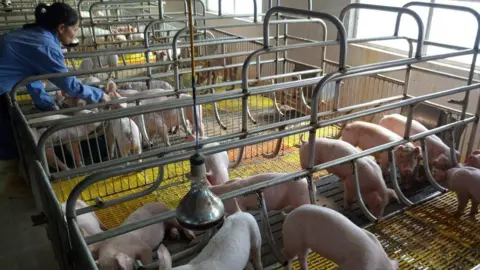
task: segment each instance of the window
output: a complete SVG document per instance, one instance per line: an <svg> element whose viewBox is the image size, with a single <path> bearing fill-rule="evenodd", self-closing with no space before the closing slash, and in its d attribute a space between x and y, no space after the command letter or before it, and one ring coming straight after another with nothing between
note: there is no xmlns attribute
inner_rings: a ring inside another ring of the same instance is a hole
<svg viewBox="0 0 480 270"><path fill-rule="evenodd" d="M413 6L409 8L418 13L423 22L425 30L425 36L429 41L465 47L472 48L477 30L477 22L474 16L468 13L436 8L431 10L427 7ZM395 13L372 10L360 9L356 15L356 20L354 32L356 38L389 36L393 35L397 14ZM409 15L402 15L399 35L416 38L418 34L418 27L414 19ZM405 54L408 50L408 46L406 42L401 40L393 41L381 41L371 42L372 45L377 46L390 51L400 51ZM368 4L385 5L401 7L411 0L360 0L359 2ZM435 3L458 5L470 7L480 12L480 2L470 1L434 0ZM430 45L424 47L425 52L429 55L445 53L455 51L448 49ZM449 62L459 65L466 66L471 63L472 56L461 56L463 57L448 58ZM429 12L431 15L431 24L428 25ZM431 2L431 0L424 0L420 2Z"/></svg>
<svg viewBox="0 0 480 270"><path fill-rule="evenodd" d="M254 15L254 5L253 0L222 0L222 14L247 15ZM218 13L218 0L205 0L206 4L207 11ZM262 1L257 0L258 13L261 13L262 5Z"/></svg>

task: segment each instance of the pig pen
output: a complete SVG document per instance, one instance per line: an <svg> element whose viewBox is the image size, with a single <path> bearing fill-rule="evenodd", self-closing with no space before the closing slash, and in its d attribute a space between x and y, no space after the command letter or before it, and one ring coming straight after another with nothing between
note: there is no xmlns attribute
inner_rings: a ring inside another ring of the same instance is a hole
<svg viewBox="0 0 480 270"><path fill-rule="evenodd" d="M200 152L210 154L227 150L231 161L242 159L237 167L229 172L230 178L243 177L266 172L289 172L287 176L274 179L254 188L246 188L223 195L223 199L259 192L264 188L306 176L317 186L316 203L336 209L347 216L359 226L365 227L376 235L391 258L399 259L401 269L464 269L478 264L478 225L466 217L454 221L449 215L456 207L454 195L426 182L407 191L401 189L396 191L405 195L404 204L391 203L387 208L385 219L373 224L364 205L356 206L353 211L345 211L338 206L343 197L343 188L336 176L325 175L325 168L339 163L352 161L361 156L356 155L301 171L296 146L301 135L313 137L332 137L338 134L338 124L355 119L377 122L382 115L397 112L422 120L435 133L450 133L453 127L460 127L456 140L463 154L478 147L477 123L478 110L475 115L427 102L431 99L478 90L479 84L455 88L414 97L407 83L414 76L421 78L440 78L451 77L458 85L471 84L470 80L415 67L417 63L445 58L453 54L401 59L403 60L356 67L345 67L346 36L340 36L340 63L327 60L316 68L288 58L287 51L310 46L324 47L336 41L269 45L269 38L263 38L264 45L244 59L245 67L259 55L264 59L283 59L283 66L262 63L261 72L253 75L259 85L248 86L249 71L244 71L241 90L221 91L199 95L198 102L203 108L207 139L200 142L221 142L219 147L203 148ZM95 211L109 231L85 239L89 243L118 235L174 216L174 211L137 223L120 226L124 219L139 206L151 201L162 201L174 209L190 188L190 183L185 176L189 171L188 158L191 154L192 143L182 143L183 132L172 136L172 146L145 149L141 155L102 160L65 172L51 172L45 162L44 149L48 134L38 146L31 137L27 120L40 116L25 114L19 107L13 93L12 111L17 122L17 140L22 143L22 156L28 160L28 172L33 188L37 189L52 241L58 241L70 251L68 260L63 252L56 250L62 258L82 269L95 269L95 265L78 230L73 209L67 209L68 232L58 203L68 200L83 199L93 206L76 212ZM173 103L164 101L115 111L101 112L93 116L74 116L71 121L59 121L41 124L49 127L50 134L57 130L124 117L191 106L191 102L183 101ZM262 231L265 239L261 259L267 269L279 268L282 262L278 255L281 245L281 225L284 219L276 211L270 211L267 219L259 213L253 213L260 223L268 222L270 226ZM196 253L209 238L205 237L195 248L182 243L166 244L174 257L174 265L184 263ZM336 22L329 14L274 7L269 13L279 12L315 17ZM332 269L335 265L312 253L309 258L310 269ZM383 75L393 69L407 71L405 81L396 80ZM222 129L214 114L214 103L227 130ZM386 145L372 151L364 151L361 155L366 156L376 151L391 149L392 145ZM209 84L204 89L221 89L227 82L215 85ZM177 92L189 92L190 88L181 88L177 79ZM99 141L95 139L89 149L97 148ZM346 32L341 24L335 24L339 32ZM414 104L420 107L410 114L409 109ZM281 137L283 142L279 151L275 150ZM274 79L273 84L260 85L260 83ZM365 4L346 7L366 8ZM391 185L396 183L396 178L386 182ZM352 39L350 43L369 41ZM430 134L423 134L414 138L420 139ZM406 207L405 202L411 202L413 207ZM49 78L40 76L28 80ZM315 95L322 89L321 98ZM101 107L89 104L86 108ZM141 158L143 163L133 163ZM223 58L232 56L219 54Z"/></svg>

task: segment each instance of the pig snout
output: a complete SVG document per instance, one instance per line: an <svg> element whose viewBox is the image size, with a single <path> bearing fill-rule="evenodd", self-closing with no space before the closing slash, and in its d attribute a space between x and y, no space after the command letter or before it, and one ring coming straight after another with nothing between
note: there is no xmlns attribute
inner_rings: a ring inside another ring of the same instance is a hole
<svg viewBox="0 0 480 270"><path fill-rule="evenodd" d="M413 174L413 170L409 168L406 168L408 169L404 169L402 172L402 175L405 176L412 176Z"/></svg>
<svg viewBox="0 0 480 270"><path fill-rule="evenodd" d="M421 148L419 147L413 147L413 145L401 145L396 149L395 153L396 159L396 164L399 168L402 176L412 176L414 168L418 165L418 160L420 156Z"/></svg>

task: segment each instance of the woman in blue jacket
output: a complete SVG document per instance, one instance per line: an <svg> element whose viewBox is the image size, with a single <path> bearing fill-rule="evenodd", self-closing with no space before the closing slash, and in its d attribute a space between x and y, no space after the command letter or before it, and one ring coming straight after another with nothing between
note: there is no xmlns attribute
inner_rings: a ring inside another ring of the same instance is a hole
<svg viewBox="0 0 480 270"><path fill-rule="evenodd" d="M79 17L75 10L66 4L57 2L51 5L39 4L35 10L35 23L23 25L23 28L4 35L0 37L0 93L1 97L0 112L0 160L12 159L18 157L16 146L4 95L11 91L14 85L24 77L53 73L68 72L61 47L61 44L67 45L73 42L78 26ZM55 85L70 95L95 103L109 100L108 95L104 95L100 89L82 84L74 77L63 77L49 80ZM41 81L27 83L26 87L33 100L36 107L41 110L55 110L57 107L52 97L46 93Z"/></svg>

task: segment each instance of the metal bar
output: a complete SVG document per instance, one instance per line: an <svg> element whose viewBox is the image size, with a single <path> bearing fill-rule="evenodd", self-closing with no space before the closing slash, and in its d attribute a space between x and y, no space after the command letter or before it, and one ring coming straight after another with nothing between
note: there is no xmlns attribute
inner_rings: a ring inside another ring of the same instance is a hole
<svg viewBox="0 0 480 270"><path fill-rule="evenodd" d="M437 183L433 177L430 170L430 166L429 161L427 144L425 143L425 139L423 138L421 139L420 139L422 150L423 157L424 161L424 165L425 175L427 179L437 191L444 193L448 190L444 188Z"/></svg>
<svg viewBox="0 0 480 270"><path fill-rule="evenodd" d="M265 49L270 47L268 38L270 29L269 30L270 20L271 16L275 13L283 13L296 14L316 18L328 21L332 23L336 28L340 36L339 41L340 48L339 65L339 69L342 70L345 68L345 64L347 52L347 38L346 31L341 21L336 17L332 15L326 13L310 11L311 10L303 10L285 7L279 7L270 8L266 14L264 20L264 24L263 28L264 32L264 47Z"/></svg>
<svg viewBox="0 0 480 270"><path fill-rule="evenodd" d="M390 166L390 177L395 193L402 203L410 207L414 205L414 203L409 200L403 193L400 188L397 177L396 165L395 158L393 150L389 150L388 153L389 160Z"/></svg>
<svg viewBox="0 0 480 270"><path fill-rule="evenodd" d="M344 78L348 76L352 76L360 74L366 75L372 73L376 73L383 72L384 69L398 67L410 64L423 62L435 60L444 58L449 57L460 56L470 54L474 52L473 50L468 50L464 51L450 53L438 55L421 57L419 58L410 58L390 61L365 65L351 68L342 73L343 72L337 72L329 74L323 77L314 89L312 98L313 100L312 108L315 112L312 116L312 121L316 122L315 116L318 109L318 97L322 88L329 82L337 80L339 78Z"/></svg>
<svg viewBox="0 0 480 270"><path fill-rule="evenodd" d="M258 191L260 192L257 192L257 197L259 201L260 207L261 226L265 237L276 260L281 262L285 260L284 259L279 249L278 249L273 236L269 221L267 207L264 194L262 191Z"/></svg>
<svg viewBox="0 0 480 270"><path fill-rule="evenodd" d="M382 80L403 86L405 85L405 82L401 80L386 76L387 75L377 74L372 74L371 77L378 78ZM334 65L338 65L338 62L333 61L328 59L323 60L327 63ZM347 68L351 68L353 66L347 65L346 66ZM289 58L288 61L291 61Z"/></svg>
<svg viewBox="0 0 480 270"><path fill-rule="evenodd" d="M148 151L136 156L123 157L118 159L107 161L108 162L94 164L68 171L64 171L52 174L52 176L59 180L69 178L93 171L97 171L103 168L110 168L114 166L123 164L127 162L131 162L141 158L142 159L158 156L170 152L185 150L192 147L187 144L183 143L174 145L168 148L161 148ZM296 118L276 123L261 126L251 129L246 133L239 132L205 139L200 142L201 145L216 141L225 141L239 137L243 135L245 136L262 132L274 129L284 125L293 125L308 121L309 116L303 116L305 117ZM340 113L356 109L359 109L391 101L401 100L404 96L396 96L365 103L342 108L337 111ZM334 115L334 112L329 113Z"/></svg>
<svg viewBox="0 0 480 270"><path fill-rule="evenodd" d="M84 189L94 183L113 176L144 169L155 166L160 166L186 159L193 153L191 152L173 157L168 157L164 159L145 162L141 164L136 164L117 169L106 172L101 172L89 176L79 183L71 192L67 202L73 205ZM125 224L117 228L112 229L96 235L90 236L85 239L88 245L97 242L113 237L175 217L176 210L173 210L168 212L145 219L135 223ZM220 195L220 198L225 201L251 192L256 190L263 189L286 182L302 178L312 172L308 170L303 170L277 177L273 179L259 183L230 192ZM313 172L323 170L346 162L350 162L362 157L406 143L409 140L400 140L372 148L364 151L315 166L312 169ZM248 143L254 143L260 136L256 138L248 138L239 143L237 142L227 145L223 145L201 149L200 152L205 155L216 153L233 148L237 148L237 144L244 145ZM411 136L411 140L417 140L453 127L471 122L475 118L469 118ZM67 208L67 217L71 219L75 214L73 208ZM288 130L281 133L290 133Z"/></svg>
<svg viewBox="0 0 480 270"><path fill-rule="evenodd" d="M428 73L438 75L444 76L448 78L464 81L468 81L468 78L466 77L461 76L448 73L435 70L422 67L414 65L412 65L412 69ZM472 80L472 82L479 83L480 81L480 80Z"/></svg>
<svg viewBox="0 0 480 270"><path fill-rule="evenodd" d="M153 182L151 186L146 189L140 191L135 193L130 194L117 198L108 201L104 201L101 205L102 208L108 207L114 205L145 196L149 194L158 189L163 181L164 175L164 166L159 166L158 174L157 175L157 179ZM76 218L77 215L81 215L99 209L98 206L90 206L86 207L76 210L75 207L75 201L72 206L72 210L76 215L69 218ZM68 213L68 202L67 200L66 211Z"/></svg>
<svg viewBox="0 0 480 270"><path fill-rule="evenodd" d="M459 110L442 105L432 102L428 101L424 101L424 103L437 108L445 111L446 112L450 112L459 115L461 114L461 110ZM475 114L467 113L467 116L470 117L475 116ZM412 98L416 96L408 95L409 98Z"/></svg>
<svg viewBox="0 0 480 270"><path fill-rule="evenodd" d="M467 84L470 85L473 81L475 70L477 55L479 51L480 35L480 14L475 10L469 7L453 5L435 3L415 2L411 2L404 5L404 7L416 6L420 6L433 8L437 8L457 11L469 13L473 15L477 21L477 30L476 37L474 42L473 47L474 54L473 54L471 66ZM469 94L471 92L467 91L463 100L461 118L464 119L466 115L466 111L468 106ZM473 126L474 129L472 130L471 139L468 144L467 151L472 151L473 147L476 129L478 124L476 121ZM401 14L399 14L397 18L396 27L396 31L398 31L399 23Z"/></svg>
<svg viewBox="0 0 480 270"><path fill-rule="evenodd" d="M364 214L370 221L375 222L378 220L368 209L365 204L363 200L360 188L360 186L358 174L358 168L357 163L356 165L357 160L353 160L352 162L353 172L353 177L354 181L355 191L357 202L361 210Z"/></svg>
<svg viewBox="0 0 480 270"><path fill-rule="evenodd" d="M342 24L347 12L352 9L366 9L398 13L398 16L405 13L413 17L417 24L418 28L417 44L417 48L415 56L417 58L422 56L422 50L424 38L424 26L422 21L419 15L415 12L409 9L389 6L373 5L369 4L357 3L353 3L346 6L340 13L339 18ZM398 31L398 24L396 28L393 36L398 36L399 32Z"/></svg>
<svg viewBox="0 0 480 270"><path fill-rule="evenodd" d="M48 137L55 132L62 129L80 124L92 123L101 121L114 119L120 117L132 115L140 113L146 113L155 110L160 111L189 106L189 100L180 100L174 104L165 104L165 106L160 109L158 108L161 103L134 107L124 109L119 112L119 110L102 113L93 116L87 115L75 117L72 121L60 123L49 128L43 133L39 140L37 148L41 158L45 160L44 164L46 164L44 149L44 146ZM477 85L472 85L434 93L427 95L406 100L359 112L359 114L367 115L372 112L380 112L421 102L428 99L432 99L448 95L459 93L478 88L480 85L476 84ZM209 95L209 97L199 97L198 105L218 101L225 99L245 97L245 95L232 93L223 94L221 95ZM320 123L319 127L327 125L335 124L355 118L358 114L352 114L348 115L345 115L332 120L326 120ZM311 121L315 127L317 122ZM315 107L311 109L315 112ZM229 91L233 93L238 91ZM318 117L312 117L316 119Z"/></svg>

